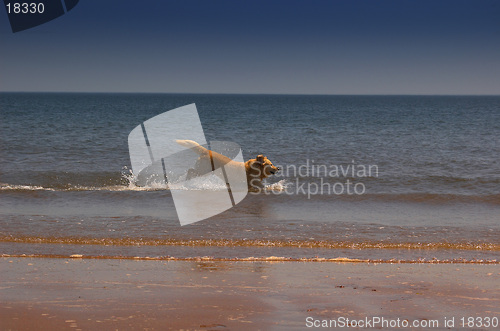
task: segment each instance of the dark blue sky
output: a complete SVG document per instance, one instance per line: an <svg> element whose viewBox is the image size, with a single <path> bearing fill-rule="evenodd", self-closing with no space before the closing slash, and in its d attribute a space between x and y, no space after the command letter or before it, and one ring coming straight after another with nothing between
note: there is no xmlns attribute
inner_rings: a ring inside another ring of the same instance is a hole
<svg viewBox="0 0 500 331"><path fill-rule="evenodd" d="M82 0L71 12L44 25L13 34L10 29L5 10L0 13L0 91L38 91L236 93L362 94L500 94L500 1L355 1L233 1L92 0Z"/></svg>

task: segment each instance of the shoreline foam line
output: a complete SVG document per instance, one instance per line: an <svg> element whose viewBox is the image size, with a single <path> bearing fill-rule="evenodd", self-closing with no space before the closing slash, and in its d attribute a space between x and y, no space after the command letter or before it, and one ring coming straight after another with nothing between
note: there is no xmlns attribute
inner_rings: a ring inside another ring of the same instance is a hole
<svg viewBox="0 0 500 331"><path fill-rule="evenodd" d="M5 259L12 258L35 258L58 259L90 259L129 260L172 261L214 262L292 262L341 263L358 263L379 264L383 263L388 264L467 264L500 265L500 261L492 260L493 261L475 260L454 259L440 260L436 259L428 260L424 259L410 260L401 260L391 259L387 260L367 259L359 259L343 257L331 258L296 258L272 256L264 257L228 258L216 258L208 256L190 257L182 257L160 256L155 257L123 256L108 256L90 255L74 254L70 255L48 254L2 254L0 257Z"/></svg>
<svg viewBox="0 0 500 331"><path fill-rule="evenodd" d="M469 242L463 243L435 242L395 242L391 243L387 242L383 243L377 242L340 242L318 241L309 241L295 240L291 241L269 240L252 239L248 240L238 239L194 239L190 240L176 239L163 239L143 238L139 239L127 238L96 238L74 237L24 237L4 236L0 238L0 243L48 244L91 245L116 246L174 246L197 247L275 247L298 248L351 249L379 249L438 250L442 249L451 250L486 251L500 251L500 244L479 242L473 243Z"/></svg>

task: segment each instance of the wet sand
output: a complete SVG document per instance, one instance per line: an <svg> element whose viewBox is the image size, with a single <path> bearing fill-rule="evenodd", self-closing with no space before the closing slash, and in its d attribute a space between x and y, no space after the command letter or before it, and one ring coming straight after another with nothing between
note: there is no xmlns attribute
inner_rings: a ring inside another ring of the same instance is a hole
<svg viewBox="0 0 500 331"><path fill-rule="evenodd" d="M104 259L23 258L3 257L0 261L1 280L0 285L0 325L2 330L181 330L303 330L316 321L348 319L353 320L378 318L424 323L436 319L440 324L432 329L447 329L443 322L453 320L456 328L460 328L460 319L471 317L500 317L500 265L456 264L391 264L319 262L163 261Z"/></svg>

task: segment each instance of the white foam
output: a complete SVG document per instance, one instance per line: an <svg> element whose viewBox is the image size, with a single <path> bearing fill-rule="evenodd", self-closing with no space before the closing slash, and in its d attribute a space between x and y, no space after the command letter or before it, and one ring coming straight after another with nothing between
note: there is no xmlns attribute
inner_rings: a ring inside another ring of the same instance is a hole
<svg viewBox="0 0 500 331"><path fill-rule="evenodd" d="M10 184L0 183L0 190L27 190L31 191L42 190L55 191L55 189L51 188L45 188L41 186L24 185L20 185Z"/></svg>
<svg viewBox="0 0 500 331"><path fill-rule="evenodd" d="M286 181L286 179L283 179L279 181L278 182L266 185L265 184L265 189L271 191L285 191L286 189L291 183Z"/></svg>

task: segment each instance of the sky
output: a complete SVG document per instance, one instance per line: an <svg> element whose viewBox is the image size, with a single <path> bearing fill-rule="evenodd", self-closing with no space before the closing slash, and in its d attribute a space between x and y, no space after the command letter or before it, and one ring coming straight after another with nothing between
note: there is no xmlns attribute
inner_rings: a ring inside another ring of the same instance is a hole
<svg viewBox="0 0 500 331"><path fill-rule="evenodd" d="M500 1L422 0L418 1L398 0L374 1L282 0L180 0L176 1L158 0L81 0L76 7L64 15L38 27L15 33L11 30L5 9L0 9L0 91L101 92L190 93L341 94L361 94L500 95Z"/></svg>

